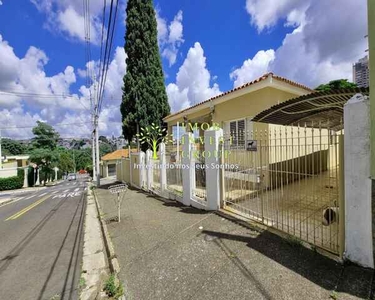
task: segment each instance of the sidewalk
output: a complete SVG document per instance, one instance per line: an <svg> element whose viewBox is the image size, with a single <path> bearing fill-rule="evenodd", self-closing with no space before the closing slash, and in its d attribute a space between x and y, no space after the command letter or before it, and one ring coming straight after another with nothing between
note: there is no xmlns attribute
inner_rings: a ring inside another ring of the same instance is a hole
<svg viewBox="0 0 375 300"><path fill-rule="evenodd" d="M120 277L124 284L126 300L137 300L160 299L166 300L191 299L214 300L266 299L369 299L373 272L353 266L344 267L334 261L298 245L286 241L267 231L262 231L250 226L243 226L232 218L213 213L208 213L192 208L184 207L178 203L150 196L140 191L130 190L123 203L121 223L108 222L108 227L121 268ZM106 220L116 216L116 205L105 186L95 190Z"/></svg>

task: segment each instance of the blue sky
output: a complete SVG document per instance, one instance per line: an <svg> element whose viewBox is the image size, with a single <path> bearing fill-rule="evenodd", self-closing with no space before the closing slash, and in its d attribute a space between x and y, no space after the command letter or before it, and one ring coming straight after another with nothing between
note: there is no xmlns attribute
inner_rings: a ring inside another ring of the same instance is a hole
<svg viewBox="0 0 375 300"><path fill-rule="evenodd" d="M269 71L313 87L333 79L344 78L351 80L351 64L364 55L367 47L366 34L366 1L342 0L340 7L334 6L334 1L292 0L238 0L234 1L192 0L175 1L167 0L154 1L158 24L159 42L165 76L166 87L172 111L179 110L254 79ZM16 91L24 93L61 94L73 94L74 98L46 98L0 95L0 126L3 130L3 135L18 138L30 137L30 129L17 130L12 127L20 126L24 127L33 126L36 120L43 120L55 125L63 137L89 136L89 113L83 108L89 106L88 89L84 87L85 51L83 29L82 0L0 0L0 91ZM121 0L104 104L100 127L102 134L120 134L120 118L119 107L121 95L122 78L126 71L124 47L125 22L125 1ZM103 0L90 0L93 66L98 61L101 17ZM74 123L88 123L78 126L63 126ZM352 18L352 11L356 11L356 17Z"/></svg>

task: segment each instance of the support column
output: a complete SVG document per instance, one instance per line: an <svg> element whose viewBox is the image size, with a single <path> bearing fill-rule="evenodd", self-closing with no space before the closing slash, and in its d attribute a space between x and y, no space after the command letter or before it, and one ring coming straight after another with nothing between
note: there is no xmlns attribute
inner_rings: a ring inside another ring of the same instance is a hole
<svg viewBox="0 0 375 300"><path fill-rule="evenodd" d="M35 186L39 186L40 184L40 170L38 167L37 172L37 179L35 185Z"/></svg>
<svg viewBox="0 0 375 300"><path fill-rule="evenodd" d="M370 160L370 119L369 100L359 94L357 94L347 102L344 108L344 124L345 140L344 144L345 158L344 166L345 172L345 258L364 267L374 268L372 237L371 195Z"/></svg>
<svg viewBox="0 0 375 300"><path fill-rule="evenodd" d="M28 187L28 167L25 167L24 170L24 183L23 187L26 188Z"/></svg>
<svg viewBox="0 0 375 300"><path fill-rule="evenodd" d="M193 191L195 183L195 170L194 161L192 156L192 152L193 146L190 139L193 139L193 135L191 132L187 132L184 136L183 134L181 148L182 146L182 162L181 169L182 167L183 190L183 204L187 206L191 206L191 199L193 195Z"/></svg>
<svg viewBox="0 0 375 300"><path fill-rule="evenodd" d="M59 169L57 167L53 170L55 170L55 181L59 180L58 179L58 171Z"/></svg>
<svg viewBox="0 0 375 300"><path fill-rule="evenodd" d="M153 153L151 150L147 150L146 153L146 188L149 192L152 188L153 180L153 164L152 159Z"/></svg>
<svg viewBox="0 0 375 300"><path fill-rule="evenodd" d="M205 149L206 179L207 203L207 210L220 210L220 192L221 188L220 183L220 172L221 154L220 142L223 136L223 132L222 128L217 130L207 130L204 134Z"/></svg>
<svg viewBox="0 0 375 300"><path fill-rule="evenodd" d="M166 189L167 189L167 183L166 164L166 147L164 143L162 143L159 145L160 165L160 181L161 193L163 194Z"/></svg>
<svg viewBox="0 0 375 300"><path fill-rule="evenodd" d="M146 183L145 185L146 179L146 155L143 151L139 152L139 162L140 166L139 173L139 184L141 189L144 188L146 188Z"/></svg>

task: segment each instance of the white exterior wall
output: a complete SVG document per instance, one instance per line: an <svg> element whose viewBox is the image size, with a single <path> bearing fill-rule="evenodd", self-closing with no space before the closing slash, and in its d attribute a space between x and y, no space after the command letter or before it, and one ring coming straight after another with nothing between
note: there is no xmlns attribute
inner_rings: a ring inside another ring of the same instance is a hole
<svg viewBox="0 0 375 300"><path fill-rule="evenodd" d="M370 119L369 100L360 95L356 95L352 99L348 101L344 108L344 118L345 140L344 144L345 158L345 250L344 257L349 260L362 266L374 268L372 238L371 191L370 166Z"/></svg>

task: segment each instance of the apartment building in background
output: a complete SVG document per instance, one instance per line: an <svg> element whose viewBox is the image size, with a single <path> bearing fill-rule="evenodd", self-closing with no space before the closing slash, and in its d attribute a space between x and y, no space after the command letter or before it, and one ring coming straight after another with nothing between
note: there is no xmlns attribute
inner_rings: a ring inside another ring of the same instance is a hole
<svg viewBox="0 0 375 300"><path fill-rule="evenodd" d="M357 62L353 64L353 82L357 84L359 88L360 87L368 87L369 85L369 61L368 56L366 56L362 58Z"/></svg>

